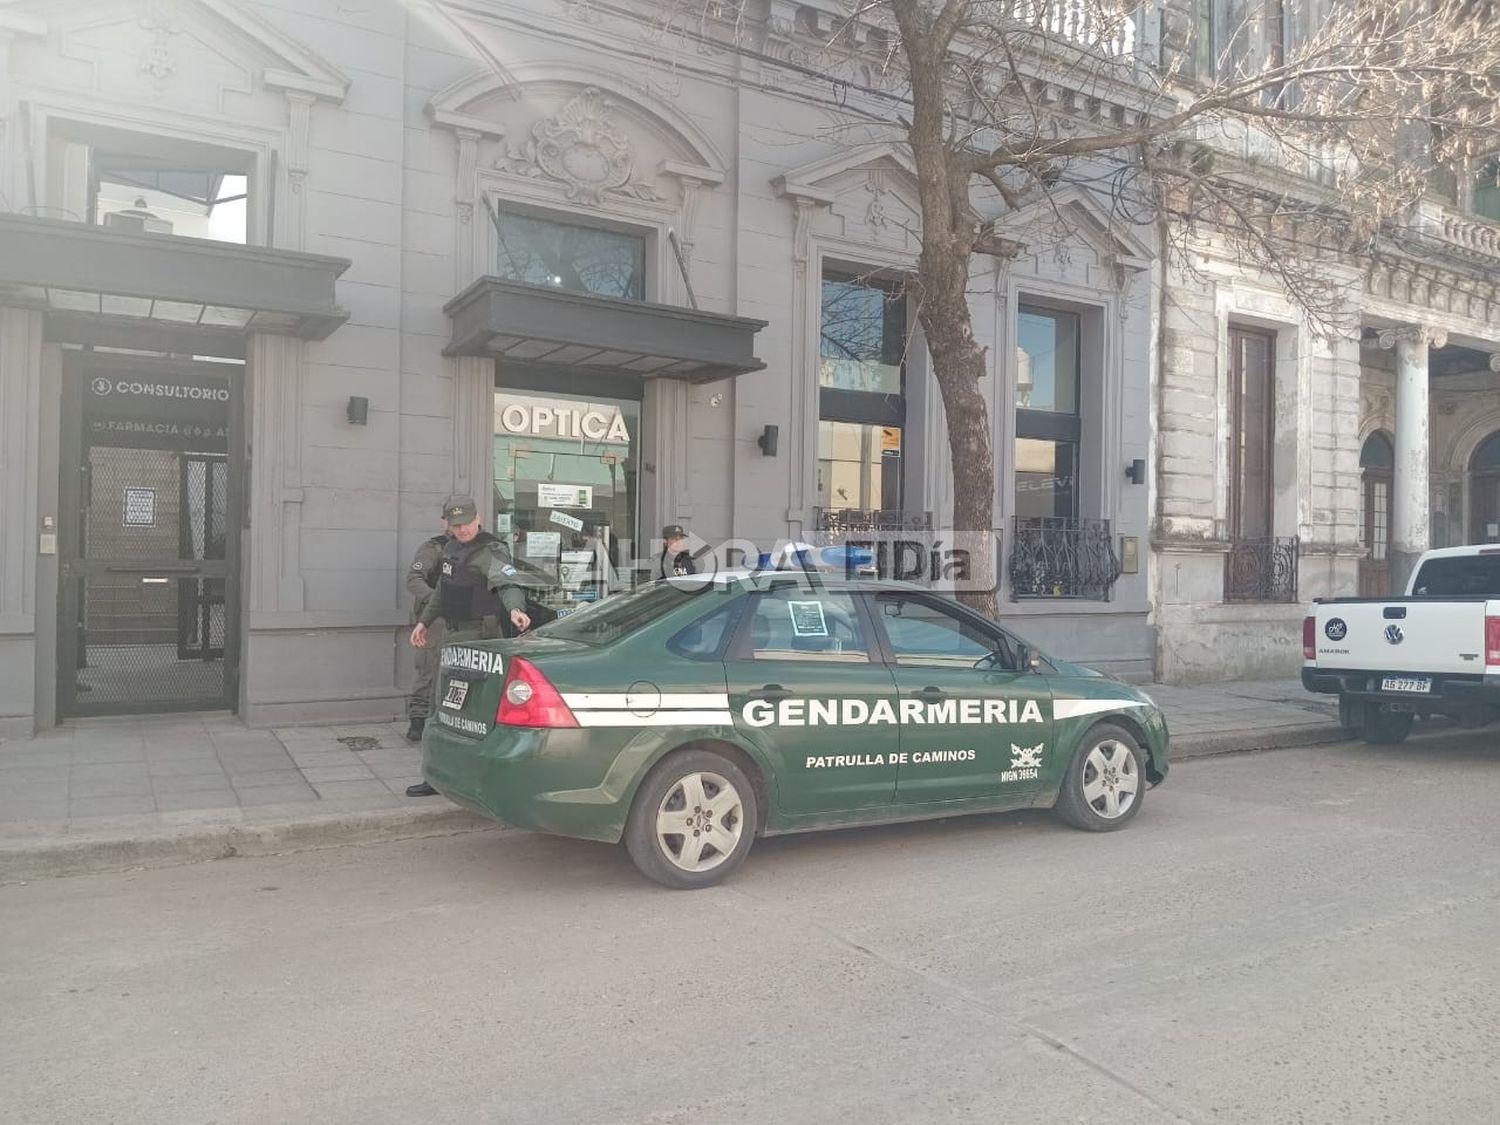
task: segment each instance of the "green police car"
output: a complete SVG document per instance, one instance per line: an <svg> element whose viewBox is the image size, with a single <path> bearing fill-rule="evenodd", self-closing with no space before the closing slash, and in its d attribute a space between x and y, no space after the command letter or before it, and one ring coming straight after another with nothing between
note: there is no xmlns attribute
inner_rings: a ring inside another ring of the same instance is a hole
<svg viewBox="0 0 1500 1125"><path fill-rule="evenodd" d="M1121 828L1139 812L1145 791L1167 774L1168 732L1162 715L1145 692L1096 671L1043 656L1007 631L948 597L899 583L852 580L820 573L735 571L704 578L673 578L610 598L521 638L450 646L442 652L438 703L424 739L424 776L437 790L464 807L521 828L626 845L642 873L671 887L696 888L718 883L743 863L756 836L1033 807L1054 807L1068 823L1097 832Z"/></svg>

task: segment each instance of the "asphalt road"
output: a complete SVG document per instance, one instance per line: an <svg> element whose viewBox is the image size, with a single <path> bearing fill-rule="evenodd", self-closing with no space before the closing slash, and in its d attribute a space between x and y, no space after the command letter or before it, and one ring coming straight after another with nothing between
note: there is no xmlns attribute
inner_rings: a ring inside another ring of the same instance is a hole
<svg viewBox="0 0 1500 1125"><path fill-rule="evenodd" d="M1119 1122L1494 1122L1500 1100L1500 904L1500 730L1417 739L1400 748L1326 747L1182 762L1126 832L1095 837L1034 813L765 841L727 887L676 894L643 882L617 849L517 833L490 833L0 888L0 1120L7 1122L503 1122L521 1125L774 1123Z"/></svg>

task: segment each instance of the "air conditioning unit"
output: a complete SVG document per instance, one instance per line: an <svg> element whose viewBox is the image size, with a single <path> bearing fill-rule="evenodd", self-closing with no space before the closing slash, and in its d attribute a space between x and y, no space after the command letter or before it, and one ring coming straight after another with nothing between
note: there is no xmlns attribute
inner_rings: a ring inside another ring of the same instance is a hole
<svg viewBox="0 0 1500 1125"><path fill-rule="evenodd" d="M146 211L137 209L129 209L104 215L104 225L112 229L138 233L157 233L170 234L173 230L173 224L168 220L161 219Z"/></svg>

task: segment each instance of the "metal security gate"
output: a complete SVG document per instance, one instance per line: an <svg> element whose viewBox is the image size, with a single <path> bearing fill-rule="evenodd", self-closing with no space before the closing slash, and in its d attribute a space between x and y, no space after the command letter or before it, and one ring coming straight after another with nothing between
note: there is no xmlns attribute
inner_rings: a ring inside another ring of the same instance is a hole
<svg viewBox="0 0 1500 1125"><path fill-rule="evenodd" d="M236 441L241 368L237 365L191 363L81 352L72 358L64 397L60 537L61 559L58 702L62 717L234 708L236 701L235 634L239 534Z"/></svg>

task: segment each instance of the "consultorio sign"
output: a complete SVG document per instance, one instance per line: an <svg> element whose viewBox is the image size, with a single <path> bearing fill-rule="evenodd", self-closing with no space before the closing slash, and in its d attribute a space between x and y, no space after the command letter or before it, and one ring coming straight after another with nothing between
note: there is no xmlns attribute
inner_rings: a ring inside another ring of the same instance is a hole
<svg viewBox="0 0 1500 1125"><path fill-rule="evenodd" d="M562 438L628 445L631 439L623 416L617 407L590 403L574 403L515 397L497 394L494 407L496 432L517 437L537 437Z"/></svg>

